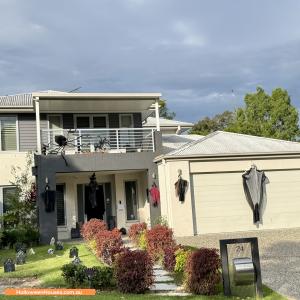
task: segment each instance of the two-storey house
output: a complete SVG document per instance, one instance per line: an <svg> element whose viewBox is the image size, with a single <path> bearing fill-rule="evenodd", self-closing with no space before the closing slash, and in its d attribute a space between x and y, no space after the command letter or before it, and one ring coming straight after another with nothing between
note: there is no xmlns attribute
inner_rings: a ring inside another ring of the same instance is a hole
<svg viewBox="0 0 300 300"><path fill-rule="evenodd" d="M32 152L34 156L33 174L36 178L38 211L41 242L47 244L52 236L62 239L69 239L72 228L92 218L104 219L110 227L127 228L134 222L144 221L149 223L160 215L160 206L152 205L149 199L149 190L154 183L158 185L156 165L152 162L154 158L161 153L161 139L159 121L159 93L70 93L50 91L0 97L0 213L4 211L7 195L14 189L11 185L11 166L25 167L26 153ZM154 128L142 128L142 115L149 110L154 110L157 122Z"/></svg>

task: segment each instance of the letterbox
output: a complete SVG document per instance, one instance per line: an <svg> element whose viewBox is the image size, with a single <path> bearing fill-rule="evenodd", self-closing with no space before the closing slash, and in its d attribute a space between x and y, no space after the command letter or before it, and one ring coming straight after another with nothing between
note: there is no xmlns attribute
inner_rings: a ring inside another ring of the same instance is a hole
<svg viewBox="0 0 300 300"><path fill-rule="evenodd" d="M254 281L255 283L255 272L254 265L252 259L247 257L242 257L244 258L236 258L232 260L233 264L233 276L235 284L236 285L246 285L253 284Z"/></svg>

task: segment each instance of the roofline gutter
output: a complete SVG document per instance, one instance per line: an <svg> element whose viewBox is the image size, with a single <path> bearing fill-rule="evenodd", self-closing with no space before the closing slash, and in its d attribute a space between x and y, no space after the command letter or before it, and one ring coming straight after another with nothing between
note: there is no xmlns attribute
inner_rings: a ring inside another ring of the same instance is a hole
<svg viewBox="0 0 300 300"><path fill-rule="evenodd" d="M121 94L115 93L60 93L62 94L56 93L32 93L32 97L39 97L40 100L60 100L65 99L80 100L84 99L95 100L106 100L110 99L127 100L155 100L161 97L161 93L119 93Z"/></svg>
<svg viewBox="0 0 300 300"><path fill-rule="evenodd" d="M179 155L173 156L169 155L161 155L157 157L153 160L154 163L158 163L163 160L180 160L184 159L197 160L204 160L202 161L211 160L215 160L242 159L257 157L260 158L271 158L269 157L275 158L279 158L286 157L291 158L296 157L300 157L300 152L298 151L294 151L296 152L285 152L263 153L245 153L227 154L205 155Z"/></svg>

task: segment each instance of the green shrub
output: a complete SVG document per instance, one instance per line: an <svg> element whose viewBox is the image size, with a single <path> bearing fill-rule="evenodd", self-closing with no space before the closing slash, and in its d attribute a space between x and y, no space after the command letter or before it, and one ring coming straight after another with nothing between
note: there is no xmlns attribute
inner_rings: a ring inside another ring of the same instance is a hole
<svg viewBox="0 0 300 300"><path fill-rule="evenodd" d="M86 267L82 265L76 265L72 263L70 263L62 266L62 275L65 281L69 287L74 288L83 287L87 286L87 280L85 270L86 272Z"/></svg>
<svg viewBox="0 0 300 300"><path fill-rule="evenodd" d="M104 267L93 267L94 271L94 275L92 278L91 283L91 287L97 289L102 289L109 288L115 286L114 276L114 272L112 268L107 266L102 266Z"/></svg>
<svg viewBox="0 0 300 300"><path fill-rule="evenodd" d="M146 250L147 248L146 232L146 230L145 230L141 233L140 233L138 241L138 247L143 250Z"/></svg>
<svg viewBox="0 0 300 300"><path fill-rule="evenodd" d="M2 231L1 238L1 243L2 247L8 246L12 249L16 242L17 243L23 243L27 245L27 246L31 246L37 244L38 244L39 238L39 233L37 229L29 227L29 228L24 227L22 228L5 229Z"/></svg>
<svg viewBox="0 0 300 300"><path fill-rule="evenodd" d="M184 271L188 257L191 252L190 250L187 250L183 248L179 248L175 253L175 264L174 271L178 273L184 272Z"/></svg>

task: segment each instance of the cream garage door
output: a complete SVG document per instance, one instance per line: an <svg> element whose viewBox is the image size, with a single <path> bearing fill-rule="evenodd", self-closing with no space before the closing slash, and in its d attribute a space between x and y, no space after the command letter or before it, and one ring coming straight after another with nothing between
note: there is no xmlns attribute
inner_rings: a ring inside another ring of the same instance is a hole
<svg viewBox="0 0 300 300"><path fill-rule="evenodd" d="M197 233L195 234L223 232L244 231L259 229L253 223L253 217L252 212L245 198L242 183L242 173L236 173L193 174L191 183L192 197L194 212L194 223ZM300 170L289 170L285 171L267 171L266 174L271 182L267 186L267 202L263 217L263 223L259 228L267 229L282 228L300 227Z"/></svg>

